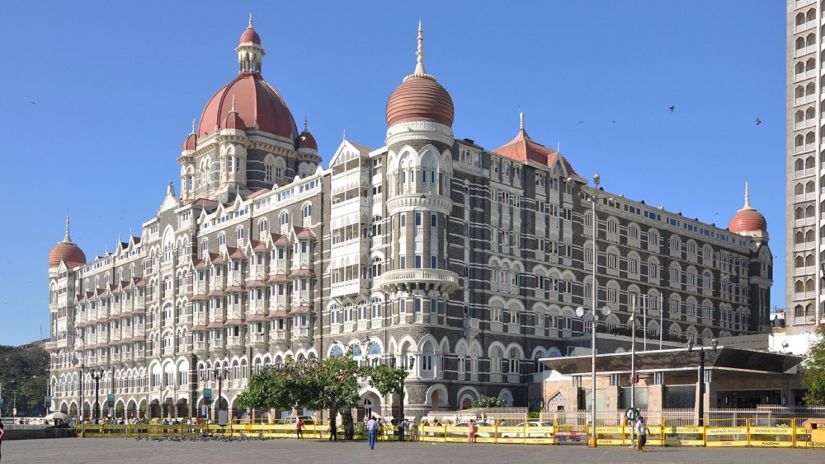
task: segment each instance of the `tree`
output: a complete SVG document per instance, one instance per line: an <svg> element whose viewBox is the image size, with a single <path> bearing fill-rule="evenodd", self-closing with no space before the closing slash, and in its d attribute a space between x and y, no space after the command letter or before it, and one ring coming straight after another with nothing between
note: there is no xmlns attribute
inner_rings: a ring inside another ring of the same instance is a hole
<svg viewBox="0 0 825 464"><path fill-rule="evenodd" d="M369 378L370 385L378 390L381 395L394 394L401 394L403 391L404 381L408 374L407 370L403 368L395 368L382 364L377 366L368 368L365 373Z"/></svg>
<svg viewBox="0 0 825 464"><path fill-rule="evenodd" d="M803 381L808 390L804 398L807 405L816 406L820 406L825 405L825 325L819 325L816 332L819 340L810 346L808 357L804 364Z"/></svg>
<svg viewBox="0 0 825 464"><path fill-rule="evenodd" d="M32 416L45 414L45 407L43 402L48 382L49 355L41 345L32 344L19 347L4 346L0 345L0 383L5 404L2 409L3 416L12 416L15 395L18 416Z"/></svg>
<svg viewBox="0 0 825 464"><path fill-rule="evenodd" d="M471 406L475 408L483 408L502 407L506 407L507 403L502 398L482 396L476 400L472 401Z"/></svg>

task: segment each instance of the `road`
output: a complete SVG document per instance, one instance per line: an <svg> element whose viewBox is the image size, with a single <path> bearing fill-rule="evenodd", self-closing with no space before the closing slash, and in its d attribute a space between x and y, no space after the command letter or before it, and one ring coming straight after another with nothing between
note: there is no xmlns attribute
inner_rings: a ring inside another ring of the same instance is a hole
<svg viewBox="0 0 825 464"><path fill-rule="evenodd" d="M315 463L319 464L361 462L368 459L374 462L429 464L434 462L501 463L527 463L598 462L614 464L666 463L725 464L751 464L760 462L790 464L808 464L825 461L825 450L744 448L652 448L642 454L623 447L607 446L591 449L578 445L557 446L535 445L444 444L379 442L371 452L365 442L335 442L287 439L240 442L150 442L121 438L88 438L83 439L20 440L4 442L2 464L31 463L89 464L100 463L132 464L229 463Z"/></svg>

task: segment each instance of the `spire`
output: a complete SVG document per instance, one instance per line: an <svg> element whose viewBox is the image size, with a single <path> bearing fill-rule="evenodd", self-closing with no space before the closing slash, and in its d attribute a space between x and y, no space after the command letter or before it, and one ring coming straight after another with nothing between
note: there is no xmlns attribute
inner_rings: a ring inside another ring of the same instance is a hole
<svg viewBox="0 0 825 464"><path fill-rule="evenodd" d="M64 242L68 243L72 243L70 236L70 216L68 212L67 213L65 223L65 231Z"/></svg>
<svg viewBox="0 0 825 464"><path fill-rule="evenodd" d="M745 193L744 197L745 201L743 209L751 209L750 203L749 185L747 180L745 183Z"/></svg>
<svg viewBox="0 0 825 464"><path fill-rule="evenodd" d="M346 128L344 128L343 131L343 141L346 141L347 139L346 132Z"/></svg>
<svg viewBox="0 0 825 464"><path fill-rule="evenodd" d="M305 115L303 131L306 132L308 132L308 120L306 116Z"/></svg>
<svg viewBox="0 0 825 464"><path fill-rule="evenodd" d="M519 114L519 118L520 130L525 130L524 113L520 111Z"/></svg>
<svg viewBox="0 0 825 464"><path fill-rule="evenodd" d="M415 68L414 75L418 76L422 76L426 75L426 73L423 62L423 58L424 54L423 49L423 32L422 23L419 19L417 42L417 63Z"/></svg>
<svg viewBox="0 0 825 464"><path fill-rule="evenodd" d="M250 12L248 20L248 27L249 29L253 29L253 14Z"/></svg>
<svg viewBox="0 0 825 464"><path fill-rule="evenodd" d="M191 131L190 134L195 134L196 132L196 128L195 123L196 125L195 119L193 118L191 127Z"/></svg>

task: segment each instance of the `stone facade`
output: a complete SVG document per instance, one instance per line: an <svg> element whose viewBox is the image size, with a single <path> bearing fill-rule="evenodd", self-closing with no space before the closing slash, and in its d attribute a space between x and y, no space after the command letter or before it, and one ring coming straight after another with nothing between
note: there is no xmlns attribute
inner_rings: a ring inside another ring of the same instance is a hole
<svg viewBox="0 0 825 464"><path fill-rule="evenodd" d="M528 403L529 385L542 377L540 358L560 356L588 341L592 324L575 317L576 306L590 307L592 291L592 198L597 198L597 305L612 308L597 328L608 340L626 337L631 306L648 316L636 324L652 340L681 341L755 332L768 325L771 255L765 235L741 235L588 186L561 155L529 139L522 124L519 137L545 158L517 159L505 147L490 151L467 139L456 140L449 125L426 118L400 121L388 126L386 144L372 150L344 139L324 170L306 128L297 139L265 131L246 119L244 93L232 90L232 105L222 126L191 131L180 157L181 195L170 185L157 215L144 223L141 234L83 265L58 264L49 268L53 407L67 412L92 409L94 390L89 368L103 369L101 392L114 395L116 415L189 416L203 403L203 388L218 389L214 368L226 368L227 378L221 385L222 400L237 415L236 399L253 371L291 357L297 360L338 356L350 347L361 362L388 362L409 369L405 400L408 413L421 414L431 409L465 407L479 395L498 396L519 406ZM364 404L390 412L399 402L363 387ZM429 79L420 60L413 77Z"/></svg>

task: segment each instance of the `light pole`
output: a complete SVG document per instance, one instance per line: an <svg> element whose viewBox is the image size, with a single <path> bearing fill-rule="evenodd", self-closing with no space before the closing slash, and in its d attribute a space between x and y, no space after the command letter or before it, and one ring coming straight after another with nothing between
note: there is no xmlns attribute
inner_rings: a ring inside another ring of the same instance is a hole
<svg viewBox="0 0 825 464"><path fill-rule="evenodd" d="M214 367L214 374L218 382L219 391L218 394L217 416L216 418L220 426L221 420L221 412L223 411L222 402L222 383L224 379L228 376L228 368Z"/></svg>
<svg viewBox="0 0 825 464"><path fill-rule="evenodd" d="M705 363L705 356L706 350L711 349L715 352L718 346L718 342L716 339L712 339L711 343L711 347L705 347L701 345L695 346L694 342L691 338L688 343L688 351L692 356L694 348L698 349L699 364L698 371L699 392L698 415L698 426L704 426L704 397L705 383L704 379Z"/></svg>
<svg viewBox="0 0 825 464"><path fill-rule="evenodd" d="M631 374L630 378L631 386L631 403L630 408L635 411L635 393L636 375L635 371L636 341L636 322L635 318L636 314L636 300L635 295L631 295L631 315L628 321L631 325L631 337L632 341L631 345ZM633 446L635 438L635 427L631 427L631 447Z"/></svg>
<svg viewBox="0 0 825 464"><path fill-rule="evenodd" d="M597 447L596 420L597 420L596 391L596 325L597 317L596 313L598 284L597 279L598 249L597 245L598 223L596 208L600 182L600 176L597 174L593 176L594 188L591 198L592 216L592 257L593 261L592 274L592 302L591 311L593 317L591 331L591 362L592 366L591 379L591 435L589 443L590 447Z"/></svg>
<svg viewBox="0 0 825 464"><path fill-rule="evenodd" d="M100 415L99 392L99 385L100 381L103 377L104 372L103 369L95 368L92 371L91 377L95 384L95 403L93 413L96 425L100 420Z"/></svg>

